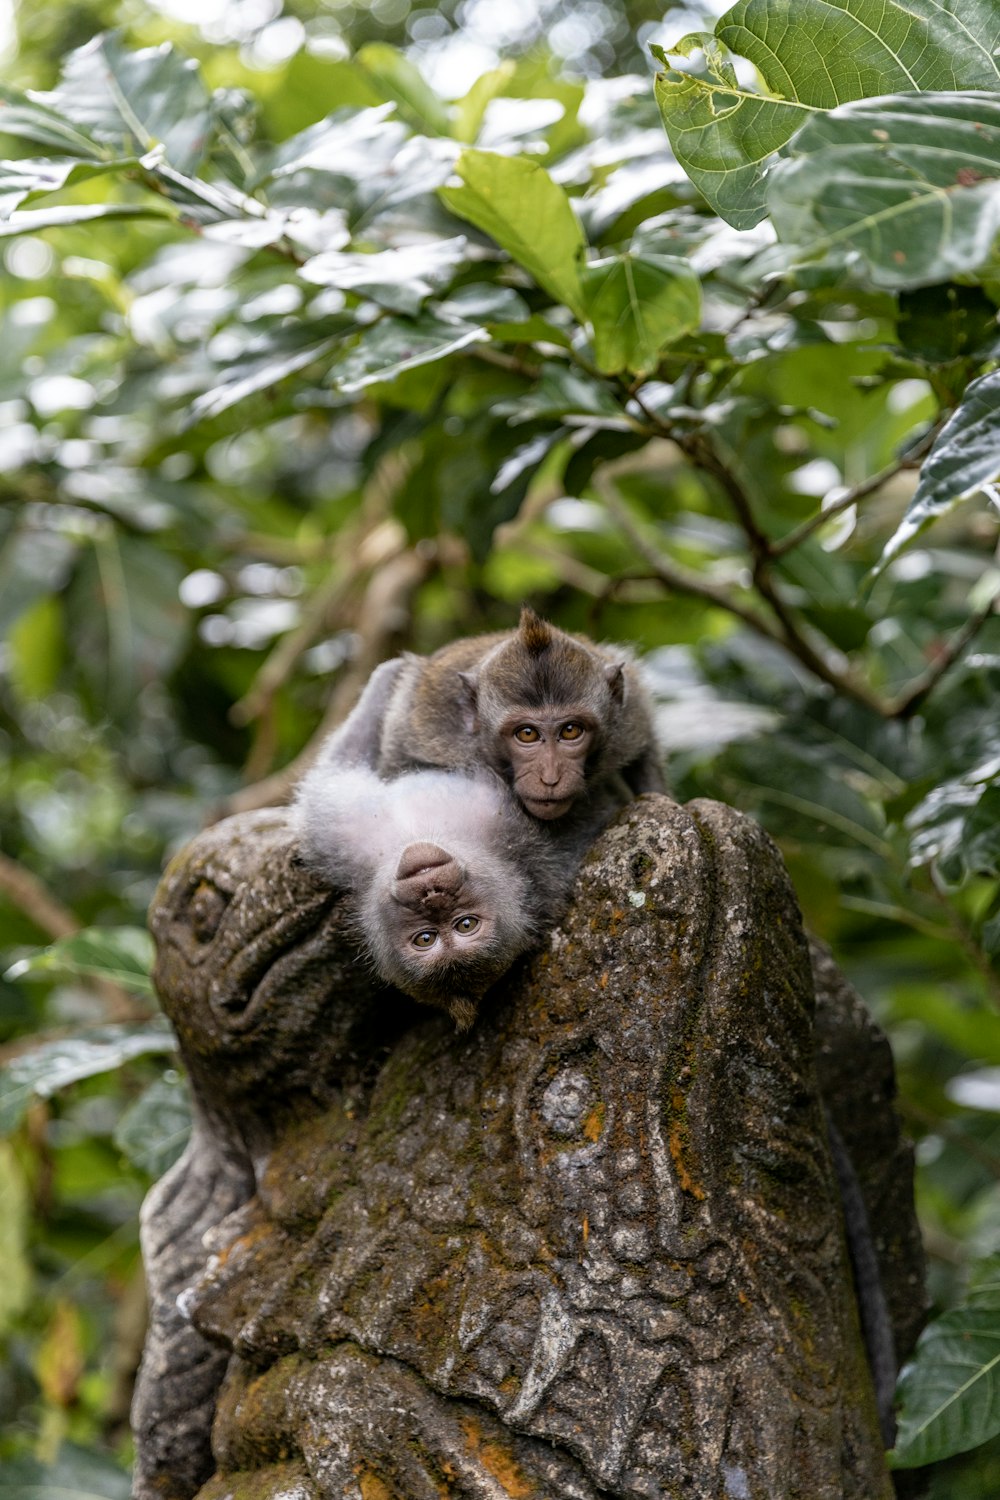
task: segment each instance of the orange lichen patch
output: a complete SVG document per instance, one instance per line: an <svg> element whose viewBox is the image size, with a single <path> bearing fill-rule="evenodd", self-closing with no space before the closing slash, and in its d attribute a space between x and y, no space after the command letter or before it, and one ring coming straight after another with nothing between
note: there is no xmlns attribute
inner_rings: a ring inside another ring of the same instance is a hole
<svg viewBox="0 0 1000 1500"><path fill-rule="evenodd" d="M705 1198L705 1191L692 1177L685 1159L688 1144L685 1120L685 1097L681 1089L674 1089L671 1096L671 1110L672 1116L668 1141L670 1154L682 1189L700 1201Z"/></svg>
<svg viewBox="0 0 1000 1500"><path fill-rule="evenodd" d="M589 1142L597 1142L603 1130L606 1113L606 1107L603 1101L599 1101L587 1116L583 1124L582 1133Z"/></svg>
<svg viewBox="0 0 1000 1500"><path fill-rule="evenodd" d="M604 971L601 975L598 981L598 987L603 990L607 988L609 981L609 971Z"/></svg>
<svg viewBox="0 0 1000 1500"><path fill-rule="evenodd" d="M396 1494L377 1473L363 1466L355 1467L355 1472L363 1500L398 1500Z"/></svg>
<svg viewBox="0 0 1000 1500"><path fill-rule="evenodd" d="M589 1236L589 1219L587 1215L584 1215L582 1222L582 1237L584 1245L588 1244Z"/></svg>
<svg viewBox="0 0 1000 1500"><path fill-rule="evenodd" d="M463 1418L461 1425L467 1441L470 1455L498 1482L504 1493L514 1500L529 1500L537 1493L536 1486L528 1480L505 1445L499 1441L486 1437L473 1416Z"/></svg>

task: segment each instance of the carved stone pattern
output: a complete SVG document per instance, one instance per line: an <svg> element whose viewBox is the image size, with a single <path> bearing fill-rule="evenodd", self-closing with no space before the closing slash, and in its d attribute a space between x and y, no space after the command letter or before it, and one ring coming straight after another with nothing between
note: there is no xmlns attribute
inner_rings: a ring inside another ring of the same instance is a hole
<svg viewBox="0 0 1000 1500"><path fill-rule="evenodd" d="M891 1496L853 1301L816 1077L811 965L794 900L776 850L754 824L721 805L645 797L625 811L584 863L571 912L543 950L494 991L470 1034L370 982L349 947L338 901L299 866L281 813L236 818L201 837L168 873L154 910L159 982L206 1118L191 1151L231 1185L205 1241L203 1212L159 1209L181 1225L183 1273L158 1259L151 1274L191 1318L205 1348L226 1356L209 1457L203 1429L198 1489L187 1449L175 1463L159 1446L141 1466L136 1495L205 1500L422 1500L426 1497L683 1497L689 1500L871 1500ZM824 996L827 1075L867 1030L847 987ZM142 1371L139 1410L169 1395L172 1345L165 1335ZM884 1080L872 1081L888 1157L901 1149ZM892 1195L875 1164L865 1191ZM919 1276L912 1242L904 1273Z"/></svg>

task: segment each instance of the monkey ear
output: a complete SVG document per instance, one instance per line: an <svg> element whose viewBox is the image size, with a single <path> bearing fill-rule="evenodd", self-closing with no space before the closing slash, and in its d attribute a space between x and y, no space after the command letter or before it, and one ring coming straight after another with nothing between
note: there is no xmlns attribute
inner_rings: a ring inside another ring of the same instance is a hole
<svg viewBox="0 0 1000 1500"><path fill-rule="evenodd" d="M475 734L479 729L478 708L478 680L474 673L461 671L457 673L459 680L459 703L463 726L467 734Z"/></svg>
<svg viewBox="0 0 1000 1500"><path fill-rule="evenodd" d="M530 655L539 655L552 644L552 627L539 617L530 606L523 604L520 617L518 630L521 643Z"/></svg>
<svg viewBox="0 0 1000 1500"><path fill-rule="evenodd" d="M619 704L623 703L625 689L624 670L624 662L608 663L604 668L605 676L613 701Z"/></svg>

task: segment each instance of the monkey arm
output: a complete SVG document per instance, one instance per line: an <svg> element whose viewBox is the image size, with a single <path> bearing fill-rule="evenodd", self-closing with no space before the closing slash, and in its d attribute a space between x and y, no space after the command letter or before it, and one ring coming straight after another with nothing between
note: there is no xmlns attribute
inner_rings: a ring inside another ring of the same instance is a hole
<svg viewBox="0 0 1000 1500"><path fill-rule="evenodd" d="M376 768L379 759L385 715L396 690L400 676L407 664L405 658L398 657L380 665L370 677L358 702L346 719L326 742L321 752L319 764L327 768L359 764Z"/></svg>

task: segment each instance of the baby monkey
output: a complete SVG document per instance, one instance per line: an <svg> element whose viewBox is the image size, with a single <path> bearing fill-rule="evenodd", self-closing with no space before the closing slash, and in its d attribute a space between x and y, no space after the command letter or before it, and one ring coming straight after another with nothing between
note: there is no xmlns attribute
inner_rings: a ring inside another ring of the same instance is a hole
<svg viewBox="0 0 1000 1500"><path fill-rule="evenodd" d="M543 621L526 605L515 631L461 639L425 658L409 654L379 666L349 718L328 743L327 761L368 764L388 778L414 768L489 769L504 779L527 812L540 822L584 823L594 835L608 818L607 795L623 781L629 794L666 790L654 733L651 704L636 667L623 652L562 631Z"/></svg>
<svg viewBox="0 0 1000 1500"><path fill-rule="evenodd" d="M299 837L304 858L320 875L349 892L354 921L379 976L414 998L447 1009L461 1030L472 1024L479 999L519 956L531 948L561 913L576 866L547 840L495 776L439 771L415 772L387 783L363 765L341 768L324 756L299 785L296 803Z"/></svg>

